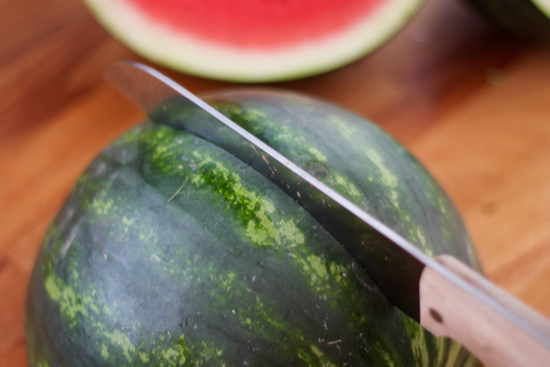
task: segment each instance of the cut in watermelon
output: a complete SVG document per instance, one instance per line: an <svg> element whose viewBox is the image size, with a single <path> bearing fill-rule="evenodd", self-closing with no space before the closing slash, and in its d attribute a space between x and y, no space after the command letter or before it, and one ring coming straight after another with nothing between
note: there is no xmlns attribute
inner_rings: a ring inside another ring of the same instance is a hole
<svg viewBox="0 0 550 367"><path fill-rule="evenodd" d="M212 78L239 81L266 81L297 78L330 70L359 58L381 45L405 24L408 19L418 8L422 0L237 0L84 0L103 25L118 39L143 56L157 63L183 71Z"/></svg>

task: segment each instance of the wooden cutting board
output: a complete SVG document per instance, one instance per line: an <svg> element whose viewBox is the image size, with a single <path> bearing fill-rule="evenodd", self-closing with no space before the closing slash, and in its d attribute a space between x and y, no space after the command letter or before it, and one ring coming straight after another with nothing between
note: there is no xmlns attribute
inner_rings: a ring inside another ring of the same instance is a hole
<svg viewBox="0 0 550 367"><path fill-rule="evenodd" d="M488 277L550 318L550 47L525 43L499 32L456 0L433 0L428 2L410 24L389 43L373 54L337 71L297 81L271 84L267 86L296 90L332 101L373 120L403 143L424 163L453 199L465 219ZM102 71L113 62L125 59L144 61L104 32L78 0L0 0L0 366L27 366L23 325L23 309L28 278L44 232L79 174L110 141L143 119L143 115L114 91L102 78ZM235 85L176 73L159 68L195 93Z"/></svg>

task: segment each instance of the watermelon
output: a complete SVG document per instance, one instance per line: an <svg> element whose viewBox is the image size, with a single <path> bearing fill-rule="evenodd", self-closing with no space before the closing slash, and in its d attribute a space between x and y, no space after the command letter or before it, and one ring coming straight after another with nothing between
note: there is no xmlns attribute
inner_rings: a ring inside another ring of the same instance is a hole
<svg viewBox="0 0 550 367"><path fill-rule="evenodd" d="M26 304L26 331L29 360L32 366L478 366L477 360L457 342L434 336L391 305L364 270L328 232L286 193L247 164L192 130L195 114L185 106L174 106L170 118L163 123L143 122L118 139L96 158L79 179L48 230L33 269ZM479 265L466 230L453 204L426 170L407 150L370 122L330 104L293 93L258 90L232 90L204 96L211 105L361 207L370 211L429 255L449 253L478 269Z"/></svg>
<svg viewBox="0 0 550 367"><path fill-rule="evenodd" d="M381 45L403 26L424 0L237 0L84 0L93 13L105 28L126 45L149 60L182 71L211 78L244 82L272 81L302 77L330 70L357 59Z"/></svg>
<svg viewBox="0 0 550 367"><path fill-rule="evenodd" d="M543 42L550 42L550 1L546 0L464 0L489 19L493 21L502 28L515 35L522 38Z"/></svg>

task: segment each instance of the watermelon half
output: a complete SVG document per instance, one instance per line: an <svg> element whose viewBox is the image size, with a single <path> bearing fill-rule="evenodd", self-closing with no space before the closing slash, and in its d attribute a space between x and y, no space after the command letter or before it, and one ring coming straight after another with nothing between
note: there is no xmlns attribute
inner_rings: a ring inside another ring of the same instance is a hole
<svg viewBox="0 0 550 367"><path fill-rule="evenodd" d="M392 306L367 274L324 228L287 194L248 165L195 131L203 125L191 109L179 106L166 124L144 123L129 131L100 154L78 180L65 204L50 227L38 255L30 281L26 310L27 343L30 363L33 367L60 366L355 366L474 366L478 361L458 343L432 335ZM294 94L253 91L236 91L210 94L206 101L359 206L366 208L429 255L448 253L475 267L479 265L463 223L451 202L427 171L400 145L366 120L329 104ZM365 247L374 245L366 236Z"/></svg>
<svg viewBox="0 0 550 367"><path fill-rule="evenodd" d="M84 0L103 25L120 40L138 53L155 62L178 70L212 78L246 82L279 80L301 77L330 70L356 59L378 47L405 24L423 0L152 0Z"/></svg>

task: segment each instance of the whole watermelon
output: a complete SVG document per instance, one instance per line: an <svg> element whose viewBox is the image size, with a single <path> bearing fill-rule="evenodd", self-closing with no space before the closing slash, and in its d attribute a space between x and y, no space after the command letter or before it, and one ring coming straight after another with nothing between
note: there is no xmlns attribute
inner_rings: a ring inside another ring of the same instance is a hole
<svg viewBox="0 0 550 367"><path fill-rule="evenodd" d="M454 341L435 337L392 306L368 276L336 240L290 197L246 164L210 142L181 128L183 122L194 117L182 108L165 125L146 122L130 130L98 156L80 178L47 233L31 276L26 309L26 324L29 359L32 366L440 366L476 365L478 361ZM430 255L450 253L477 268L477 261L463 223L449 199L422 166L404 148L372 124L335 106L295 94L266 91L226 91L204 97L216 108L329 185L394 228Z"/></svg>
<svg viewBox="0 0 550 367"><path fill-rule="evenodd" d="M470 5L502 28L515 35L522 38L543 42L550 42L550 3L546 0L464 0Z"/></svg>

